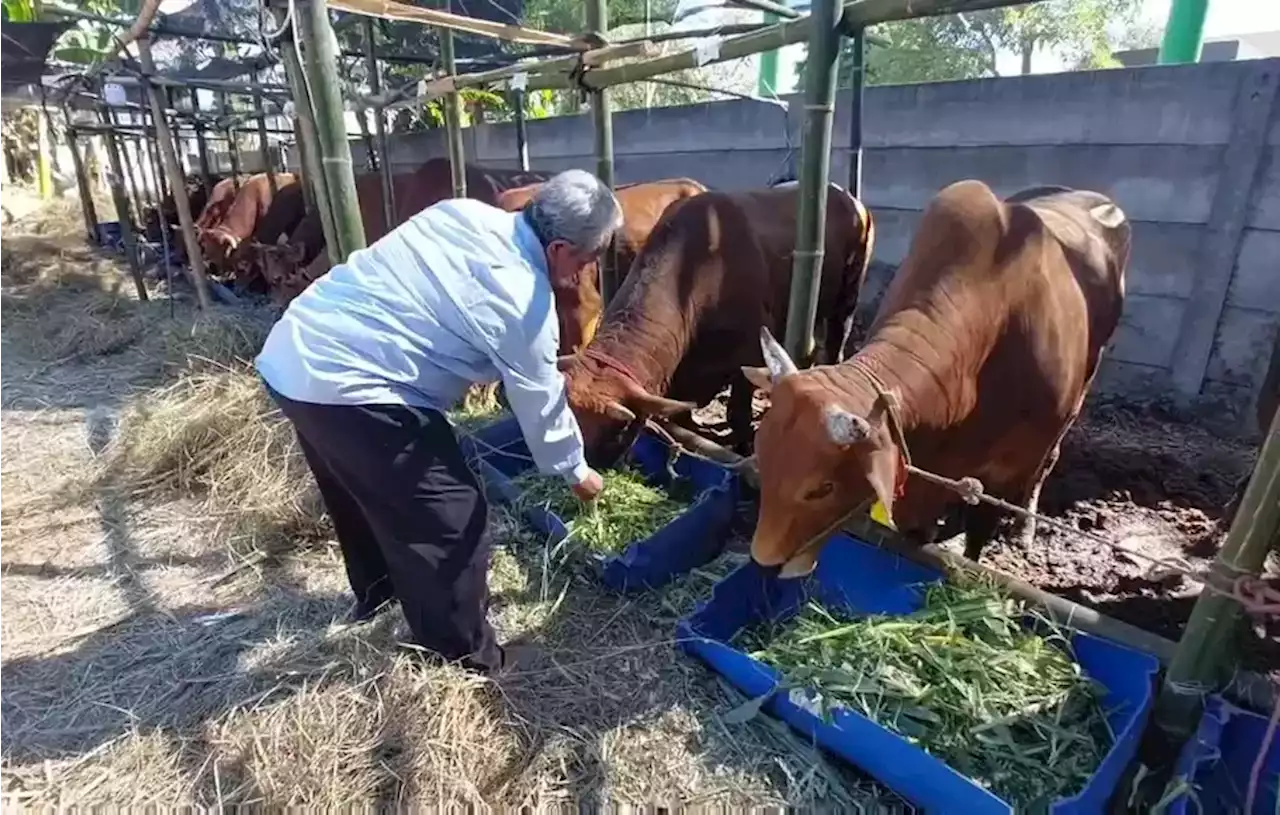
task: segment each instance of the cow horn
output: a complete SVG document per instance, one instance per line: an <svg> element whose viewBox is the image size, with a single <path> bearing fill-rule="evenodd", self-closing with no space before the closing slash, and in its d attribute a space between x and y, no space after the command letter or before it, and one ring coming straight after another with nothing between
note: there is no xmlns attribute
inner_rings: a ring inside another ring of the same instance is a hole
<svg viewBox="0 0 1280 815"><path fill-rule="evenodd" d="M608 401L604 407L604 411L607 416L616 420L626 422L633 422L637 420L635 413L617 401Z"/></svg>
<svg viewBox="0 0 1280 815"><path fill-rule="evenodd" d="M767 327L761 326L761 346L765 362L775 383L785 377L798 372L798 368L782 346L776 340Z"/></svg>
<svg viewBox="0 0 1280 815"><path fill-rule="evenodd" d="M577 358L577 354L570 354L568 355L562 355L557 357L557 368L562 371Z"/></svg>
<svg viewBox="0 0 1280 815"><path fill-rule="evenodd" d="M847 446L865 440L871 434L871 427L867 420L848 411L835 406L828 406L824 413L824 421L829 438L838 445Z"/></svg>

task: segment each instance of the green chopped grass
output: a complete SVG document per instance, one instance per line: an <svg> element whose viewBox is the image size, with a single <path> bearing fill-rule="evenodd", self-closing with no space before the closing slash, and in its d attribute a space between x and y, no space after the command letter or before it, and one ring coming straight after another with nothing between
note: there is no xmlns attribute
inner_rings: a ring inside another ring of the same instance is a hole
<svg viewBox="0 0 1280 815"><path fill-rule="evenodd" d="M1055 632L1043 637L1022 625L1026 610L1006 595L985 585L948 583L928 586L924 608L911 615L850 617L831 612L813 601L771 633L758 628L743 633L741 644L756 657L780 670L786 687L816 689L820 712L826 717L836 705L858 712L903 736L1011 803L1018 812L1045 811L1054 800L1077 793L1087 782L1114 741L1099 702L1103 689L1085 676L1069 654L1066 637Z"/></svg>
<svg viewBox="0 0 1280 815"><path fill-rule="evenodd" d="M602 473L605 488L593 503L584 505L561 478L549 477L533 472L520 475L513 482L522 495L516 509L539 507L558 516L567 526L571 538L597 554L617 554L631 543L648 537L673 520L688 508L686 504L673 499L662 489L649 485L638 471L626 467Z"/></svg>

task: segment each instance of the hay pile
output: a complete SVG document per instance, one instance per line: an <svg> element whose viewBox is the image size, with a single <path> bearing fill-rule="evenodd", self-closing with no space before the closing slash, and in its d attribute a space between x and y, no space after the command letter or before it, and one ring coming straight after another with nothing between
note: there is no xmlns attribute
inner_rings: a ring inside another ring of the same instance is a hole
<svg viewBox="0 0 1280 815"><path fill-rule="evenodd" d="M311 539L328 532L317 490L290 424L270 399L256 374L245 364L190 370L170 385L141 397L124 416L117 437L106 453L99 482L153 498L164 493L190 494L204 499L204 510L225 538L239 551L274 548L297 538Z"/></svg>

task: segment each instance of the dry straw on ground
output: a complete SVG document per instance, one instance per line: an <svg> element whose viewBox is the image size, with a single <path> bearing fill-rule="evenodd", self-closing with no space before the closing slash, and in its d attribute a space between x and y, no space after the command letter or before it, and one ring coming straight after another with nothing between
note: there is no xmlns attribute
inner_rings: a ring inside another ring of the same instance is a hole
<svg viewBox="0 0 1280 815"><path fill-rule="evenodd" d="M93 487L75 495L73 505L34 504L21 515L4 514L3 622L2 791L5 806L310 805L328 808L459 803L476 806L527 805L557 809L604 803L818 805L853 811L901 811L901 803L828 761L777 721L737 714L742 701L672 643L674 624L734 562L726 558L662 591L627 599L607 592L579 564L555 559L552 548L500 509L493 512L492 618L502 640L520 638L535 647L531 660L496 680L481 679L407 649L398 610L355 630L335 626L351 598L333 541L299 547L324 536L317 505L290 432L244 363L262 336L254 319L236 315L194 328L190 311L169 322L167 302L142 308L154 317L123 350L104 354L78 340L56 348L15 335L5 321L6 383L21 382L22 402L5 392L6 468L94 471ZM55 340L100 297L101 279L65 290L8 273L33 261L6 254L4 317L16 297L30 297L29 314L46 313L47 326L23 325ZM104 450L82 442L95 414L120 410L114 438ZM63 246L36 280L69 280L83 259ZM118 282L119 265L97 260L93 275ZM237 541L271 551L271 557L249 558ZM41 489L36 476L21 479L27 490Z"/></svg>

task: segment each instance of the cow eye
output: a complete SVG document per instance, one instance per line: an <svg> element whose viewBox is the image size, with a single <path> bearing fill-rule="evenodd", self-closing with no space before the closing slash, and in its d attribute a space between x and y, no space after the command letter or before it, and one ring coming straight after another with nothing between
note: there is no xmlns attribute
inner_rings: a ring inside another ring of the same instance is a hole
<svg viewBox="0 0 1280 815"><path fill-rule="evenodd" d="M834 488L834 482L827 481L812 489L807 492L803 498L807 501L815 501L820 500L830 495Z"/></svg>

